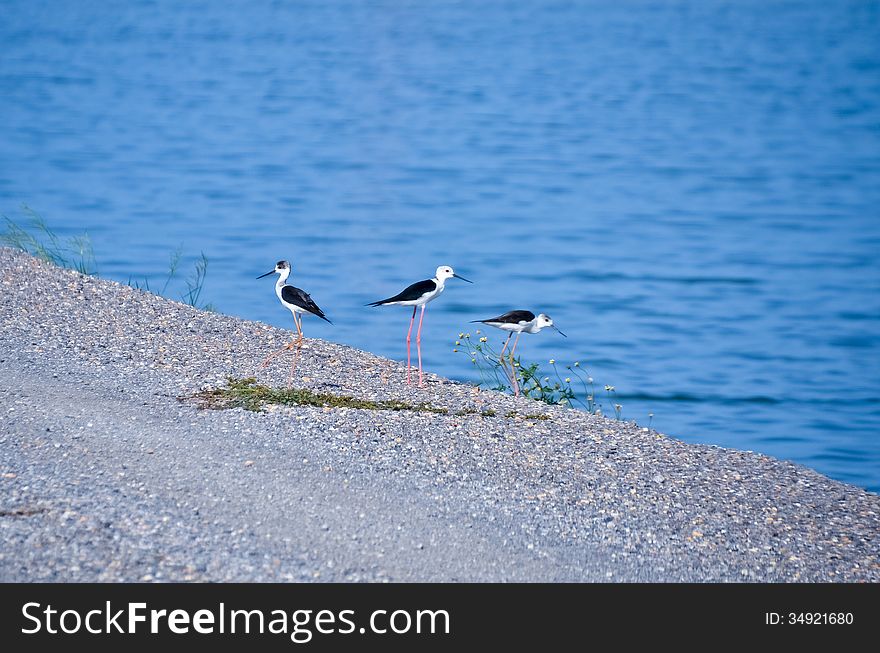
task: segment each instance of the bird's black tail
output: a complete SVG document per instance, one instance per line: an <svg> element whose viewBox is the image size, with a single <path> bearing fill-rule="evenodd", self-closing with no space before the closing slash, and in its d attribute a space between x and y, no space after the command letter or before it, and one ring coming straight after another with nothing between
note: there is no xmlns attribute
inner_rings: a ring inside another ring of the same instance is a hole
<svg viewBox="0 0 880 653"><path fill-rule="evenodd" d="M365 306L373 307L377 307L382 305L390 301L390 297L389 299L385 299L365 304Z"/></svg>
<svg viewBox="0 0 880 653"><path fill-rule="evenodd" d="M333 323L326 316L322 309L320 309L317 305L313 305L313 310L309 311L309 313L326 321L332 325Z"/></svg>

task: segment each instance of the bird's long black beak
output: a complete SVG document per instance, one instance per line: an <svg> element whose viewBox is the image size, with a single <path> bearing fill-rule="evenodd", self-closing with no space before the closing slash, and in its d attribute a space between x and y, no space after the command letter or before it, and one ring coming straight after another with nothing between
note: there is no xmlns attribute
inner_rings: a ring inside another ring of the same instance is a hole
<svg viewBox="0 0 880 653"><path fill-rule="evenodd" d="M257 279L260 279L273 274L276 272L273 268L273 270L266 273L257 277Z"/></svg>
<svg viewBox="0 0 880 653"><path fill-rule="evenodd" d="M453 274L453 277L457 278L468 283L473 283L473 282L457 274Z"/></svg>
<svg viewBox="0 0 880 653"><path fill-rule="evenodd" d="M564 337L567 337L566 334L565 334L554 325L553 326L553 327L558 333Z"/></svg>

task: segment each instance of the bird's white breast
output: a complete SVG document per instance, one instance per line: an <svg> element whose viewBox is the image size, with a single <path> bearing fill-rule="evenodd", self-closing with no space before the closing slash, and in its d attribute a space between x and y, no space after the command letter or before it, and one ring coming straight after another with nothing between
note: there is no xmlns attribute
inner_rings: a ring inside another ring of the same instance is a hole
<svg viewBox="0 0 880 653"><path fill-rule="evenodd" d="M294 304L288 302L283 299L282 292L283 287L286 285L283 280L279 280L276 284L275 289L276 294L283 306L287 308L291 311L295 313L302 314L306 314L309 312L304 309Z"/></svg>
<svg viewBox="0 0 880 653"><path fill-rule="evenodd" d="M436 298L444 291L445 287L443 284L438 283L435 289L423 296L421 303L426 304Z"/></svg>

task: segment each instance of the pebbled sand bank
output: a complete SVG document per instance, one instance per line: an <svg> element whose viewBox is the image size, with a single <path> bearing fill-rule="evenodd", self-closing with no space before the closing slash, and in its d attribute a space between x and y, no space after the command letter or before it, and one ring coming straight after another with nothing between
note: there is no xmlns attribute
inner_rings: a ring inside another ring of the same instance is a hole
<svg viewBox="0 0 880 653"><path fill-rule="evenodd" d="M797 465L753 453L683 443L633 425L485 391L430 375L425 390L402 386L404 365L341 345L308 338L300 363L298 386L376 400L397 399L451 409L448 414L295 407L260 412L200 410L180 397L223 384L226 377L256 375L262 383L285 385L288 358L265 371L257 368L267 352L286 343L291 333L262 324L200 311L123 285L62 270L15 251L0 248L0 572L0 581L234 580L243 581L880 581L880 497ZM462 410L496 411L495 417L451 414ZM548 415L546 421L506 416L511 412Z"/></svg>

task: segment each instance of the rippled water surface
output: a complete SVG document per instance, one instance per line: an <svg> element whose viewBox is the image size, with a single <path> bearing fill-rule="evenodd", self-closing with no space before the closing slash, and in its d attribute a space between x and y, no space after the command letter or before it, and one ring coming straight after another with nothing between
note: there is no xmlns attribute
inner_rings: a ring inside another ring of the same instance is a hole
<svg viewBox="0 0 880 653"><path fill-rule="evenodd" d="M405 308L363 308L448 263L476 284L454 282L426 314L425 367L459 379L473 379L469 360L452 353L452 341L469 321L516 307L547 311L570 338L547 332L523 340L523 355L537 360L584 361L598 383L616 385L624 417L636 419L687 440L756 450L809 465L837 478L880 491L880 8L876 2L272 2L28 2L4 2L0 33L0 212L17 219L25 202L64 234L90 233L102 277L146 279L160 286L169 253L181 245L188 265L200 250L211 260L204 298L223 312L293 327L262 274L280 257L294 261L294 283L308 289L336 325L306 319L307 333L401 358L408 316Z"/></svg>

